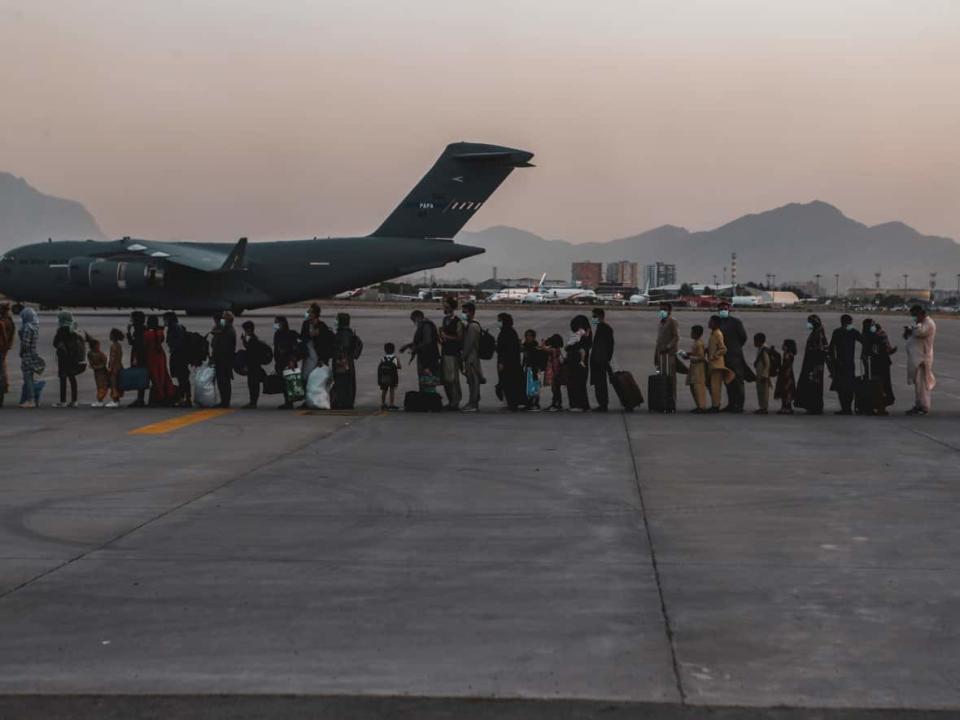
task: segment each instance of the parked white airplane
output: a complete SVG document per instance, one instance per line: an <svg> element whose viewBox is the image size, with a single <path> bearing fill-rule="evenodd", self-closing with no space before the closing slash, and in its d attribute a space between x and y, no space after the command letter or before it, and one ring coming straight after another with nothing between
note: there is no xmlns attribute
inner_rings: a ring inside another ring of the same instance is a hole
<svg viewBox="0 0 960 720"><path fill-rule="evenodd" d="M734 295L731 300L732 306L737 307L737 306L744 307L754 307L760 305L761 301L761 297L752 295L742 296Z"/></svg>
<svg viewBox="0 0 960 720"><path fill-rule="evenodd" d="M539 288L530 292L522 299L522 303L544 303L567 302L594 301L598 299L594 290L578 287L556 288L543 288L547 274L545 272L541 279Z"/></svg>
<svg viewBox="0 0 960 720"><path fill-rule="evenodd" d="M532 287L525 288L521 287L504 288L496 292L487 298L487 302L526 302L525 298L530 294L539 292L546 278L545 272L538 283Z"/></svg>

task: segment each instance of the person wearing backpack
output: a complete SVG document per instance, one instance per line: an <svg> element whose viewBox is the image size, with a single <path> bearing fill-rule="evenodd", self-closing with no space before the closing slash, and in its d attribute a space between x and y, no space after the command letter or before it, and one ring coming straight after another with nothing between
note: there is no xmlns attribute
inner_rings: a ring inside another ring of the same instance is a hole
<svg viewBox="0 0 960 720"><path fill-rule="evenodd" d="M466 324L463 349L463 371L466 377L469 391L467 404L462 408L462 412L475 412L479 411L480 387L485 381L482 371L481 362L481 343L483 331L480 325L475 319L476 308L474 303L468 302L463 304L461 318Z"/></svg>
<svg viewBox="0 0 960 720"><path fill-rule="evenodd" d="M215 325L211 332L212 336L211 348L217 386L220 396L220 408L229 408L231 403L233 370L237 339L234 327L234 314L225 310L222 314L214 317Z"/></svg>
<svg viewBox="0 0 960 720"><path fill-rule="evenodd" d="M387 342L384 346L384 355L379 362L377 372L377 381L381 391L381 410L397 410L398 408L395 403L395 393L399 383L400 362L395 353L395 344Z"/></svg>
<svg viewBox="0 0 960 720"><path fill-rule="evenodd" d="M256 336L254 322L247 320L242 325L241 345L246 353L247 361L247 381L249 396L249 401L242 409L256 409L260 394L265 373L263 366L271 363L273 359L273 353L269 346Z"/></svg>
<svg viewBox="0 0 960 720"><path fill-rule="evenodd" d="M756 377L755 381L758 401L758 408L754 413L764 415L768 414L770 392L771 386L771 373L772 367L770 350L766 347L766 337L764 333L755 333L754 338L754 346L758 349L754 364L754 369Z"/></svg>
<svg viewBox="0 0 960 720"><path fill-rule="evenodd" d="M58 408L67 407L74 408L78 407L78 393L76 376L86 369L85 354L85 346L83 338L77 331L75 321L71 313L66 311L61 311L58 315L58 328L53 341L57 359L60 399L54 406ZM68 382L70 387L70 400L68 404L66 392Z"/></svg>
<svg viewBox="0 0 960 720"><path fill-rule="evenodd" d="M416 365L418 378L433 377L440 377L440 359L437 330L435 324L426 318L421 310L417 309L411 312L410 317L416 328L412 341L402 346L400 352L410 351L411 362L416 361ZM426 389L421 381L420 391L424 391Z"/></svg>
<svg viewBox="0 0 960 720"><path fill-rule="evenodd" d="M497 338L497 357L498 385L509 410L514 413L519 409L527 409L526 385L522 362L522 353L520 340L515 330L512 316L508 313L498 313L497 319L499 330Z"/></svg>
<svg viewBox="0 0 960 720"><path fill-rule="evenodd" d="M350 315L346 313L337 313L337 326L333 346L333 365L332 369L333 385L331 392L331 409L353 409L355 405L356 391L356 374L355 361L360 357L363 347L363 343L350 326Z"/></svg>
<svg viewBox="0 0 960 720"><path fill-rule="evenodd" d="M20 311L21 328L19 332L20 340L20 353L23 382L19 407L23 409L39 407L41 394L46 382L37 378L44 373L46 365L43 359L38 353L39 329L39 317L33 308L25 307Z"/></svg>

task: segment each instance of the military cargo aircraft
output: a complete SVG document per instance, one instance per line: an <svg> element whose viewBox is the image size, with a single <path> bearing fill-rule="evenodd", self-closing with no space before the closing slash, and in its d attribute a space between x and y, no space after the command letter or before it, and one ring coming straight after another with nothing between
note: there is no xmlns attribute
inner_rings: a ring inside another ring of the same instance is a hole
<svg viewBox="0 0 960 720"><path fill-rule="evenodd" d="M248 310L322 297L423 270L441 267L484 252L482 248L455 244L452 239L516 167L531 167L531 152L494 145L462 142L449 145L429 171L377 230L368 236L252 243L241 237L235 245L192 242L163 242L127 237L114 241L51 241L19 247L0 257L0 293L11 299L53 307L154 308L181 310L193 314Z"/></svg>

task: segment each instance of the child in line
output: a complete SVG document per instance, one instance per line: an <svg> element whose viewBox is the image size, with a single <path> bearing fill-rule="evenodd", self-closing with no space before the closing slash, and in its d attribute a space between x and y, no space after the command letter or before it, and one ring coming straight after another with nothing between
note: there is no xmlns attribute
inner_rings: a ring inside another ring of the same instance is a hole
<svg viewBox="0 0 960 720"><path fill-rule="evenodd" d="M770 354L766 346L766 337L764 333L755 333L754 338L754 345L757 351L754 367L756 378L756 387L758 402L758 408L753 414L768 415L769 399L771 384L771 363Z"/></svg>
<svg viewBox="0 0 960 720"><path fill-rule="evenodd" d="M537 339L536 331L530 329L524 332L524 341L522 345L523 363L527 401L528 410L532 412L541 412L540 399L541 381L540 374L543 364L543 357L544 353Z"/></svg>
<svg viewBox="0 0 960 720"><path fill-rule="evenodd" d="M105 407L110 408L118 408L122 393L120 389L120 372L123 368L123 342L125 338L124 333L118 329L112 329L109 335L110 343L108 364L107 366L108 382L111 398L110 402L106 403Z"/></svg>
<svg viewBox="0 0 960 720"><path fill-rule="evenodd" d="M378 366L378 384L381 390L381 410L397 410L398 408L395 404L395 395L399 382L400 361L396 355L394 343L385 343L384 348L384 355Z"/></svg>
<svg viewBox="0 0 960 720"><path fill-rule="evenodd" d="M562 371L564 359L563 354L563 338L558 334L554 334L545 341L543 349L546 353L546 365L544 375L544 384L550 385L552 398L548 412L557 412L562 411L562 392L563 380Z"/></svg>
<svg viewBox="0 0 960 720"><path fill-rule="evenodd" d="M702 338L705 329L700 325L694 325L691 329L690 336L693 341L689 352L681 352L680 357L688 361L689 365L687 374L686 383L689 387L696 407L691 411L696 414L706 413L707 378L706 355L705 347Z"/></svg>
<svg viewBox="0 0 960 720"><path fill-rule="evenodd" d="M93 371L96 387L96 401L91 404L91 408L101 408L105 406L105 399L109 390L109 385L108 358L102 351L99 341L87 334L85 338L88 346L87 360L89 368Z"/></svg>
<svg viewBox="0 0 960 720"><path fill-rule="evenodd" d="M782 345L782 359L781 368L778 374L774 395L775 398L781 400L781 407L777 414L793 414L793 403L796 391L796 386L794 372L794 363L797 353L797 345L794 339L785 339Z"/></svg>

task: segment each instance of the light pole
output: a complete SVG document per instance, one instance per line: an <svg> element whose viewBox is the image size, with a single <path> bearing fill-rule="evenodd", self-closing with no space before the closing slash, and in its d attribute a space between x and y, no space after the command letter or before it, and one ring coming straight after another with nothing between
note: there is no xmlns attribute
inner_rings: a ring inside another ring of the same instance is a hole
<svg viewBox="0 0 960 720"><path fill-rule="evenodd" d="M818 273L815 275L816 281L816 294L819 299L821 293L820 290L820 283L822 276L822 274Z"/></svg>
<svg viewBox="0 0 960 720"><path fill-rule="evenodd" d="M903 288L905 292L906 291L908 286L908 274L904 273L906 274L903 274L904 284Z"/></svg>
<svg viewBox="0 0 960 720"><path fill-rule="evenodd" d="M772 274L772 280L775 287L776 285L776 274Z"/></svg>
<svg viewBox="0 0 960 720"><path fill-rule="evenodd" d="M960 273L958 273L957 276L957 296L958 304L960 304Z"/></svg>
<svg viewBox="0 0 960 720"><path fill-rule="evenodd" d="M839 299L839 277L840 277L839 273L835 273L835 297Z"/></svg>
<svg viewBox="0 0 960 720"><path fill-rule="evenodd" d="M931 303L935 301L935 296L936 280L937 272L930 272L930 301Z"/></svg>

